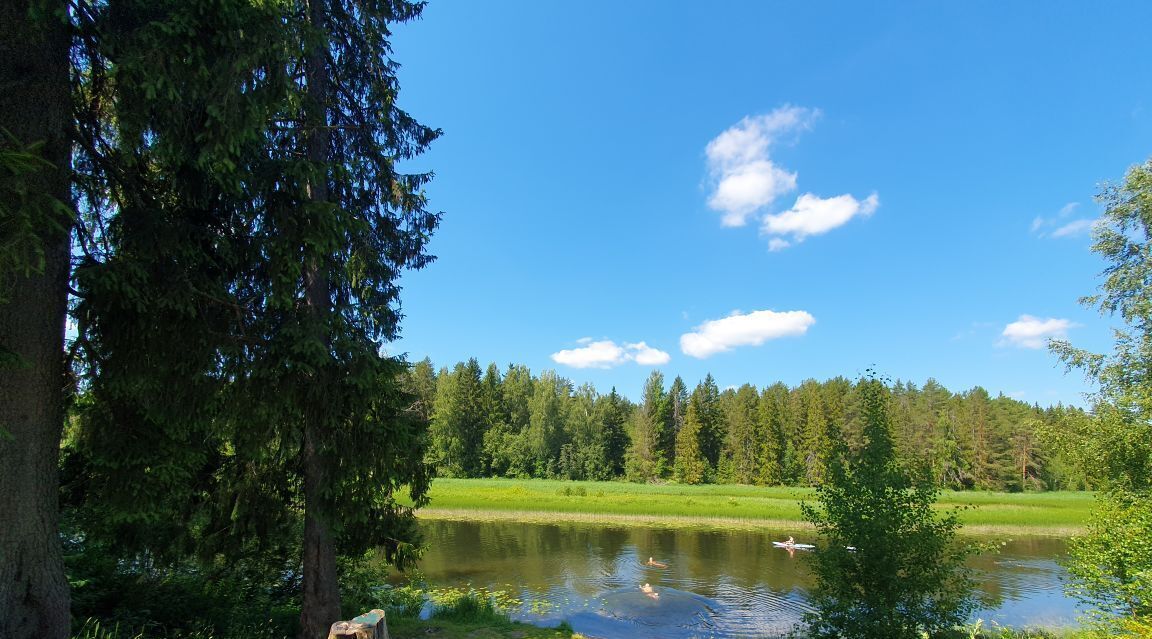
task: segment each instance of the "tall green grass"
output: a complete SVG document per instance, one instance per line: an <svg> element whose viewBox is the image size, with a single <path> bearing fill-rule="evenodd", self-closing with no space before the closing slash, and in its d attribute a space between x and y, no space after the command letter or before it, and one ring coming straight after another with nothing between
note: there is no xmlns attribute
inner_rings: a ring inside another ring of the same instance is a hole
<svg viewBox="0 0 1152 639"><path fill-rule="evenodd" d="M464 623L490 623L501 624L510 622L510 618L505 608L499 605L497 599L487 592L472 590L461 590L451 589L437 592L433 597L433 606L430 617L434 619L441 619Z"/></svg>
<svg viewBox="0 0 1152 639"><path fill-rule="evenodd" d="M602 519L606 520L633 519L687 526L705 524L729 526L803 523L800 502L815 500L815 489L795 487L763 487L736 485L637 484L618 482L584 482L541 480L485 479L436 479L431 490L431 505L422 511L424 517L503 518L510 515L529 520L534 512L541 518ZM946 492L942 492L938 508L962 507L961 521L970 532L994 532L1048 534L1067 534L1079 530L1087 519L1094 499L1091 493L1061 492L1035 493Z"/></svg>

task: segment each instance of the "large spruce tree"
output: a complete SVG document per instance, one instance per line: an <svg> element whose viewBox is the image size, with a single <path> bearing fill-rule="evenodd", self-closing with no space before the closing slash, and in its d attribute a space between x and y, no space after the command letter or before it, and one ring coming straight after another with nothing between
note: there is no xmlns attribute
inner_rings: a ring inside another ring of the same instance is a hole
<svg viewBox="0 0 1152 639"><path fill-rule="evenodd" d="M402 561L416 534L412 510L392 498L406 486L417 506L423 502L429 476L423 463L424 426L408 409L415 399L402 389L403 362L381 355L381 345L398 333L398 275L405 268L421 268L431 259L424 249L439 217L427 211L421 189L431 175L399 173L397 164L423 151L439 132L422 126L396 106L397 81L388 41L392 24L417 18L422 6L406 2L150 2L125 0L87 8L85 28L95 35L82 90L90 105L80 138L90 157L86 183L91 223L84 228L85 256L77 273L82 334L90 360L90 392L78 449L88 458L88 496L108 511L102 525L124 544L174 555L237 556L265 550L303 521L301 637L316 638L340 615L336 555L381 546L390 560Z"/></svg>

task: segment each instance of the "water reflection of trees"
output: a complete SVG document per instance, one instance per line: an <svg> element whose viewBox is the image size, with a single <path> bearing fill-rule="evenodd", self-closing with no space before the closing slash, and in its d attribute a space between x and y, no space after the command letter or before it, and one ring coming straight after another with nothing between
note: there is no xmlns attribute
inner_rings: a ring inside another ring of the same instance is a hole
<svg viewBox="0 0 1152 639"><path fill-rule="evenodd" d="M543 598L568 596L557 592L564 590L591 598L609 589L635 587L646 582L718 598L735 588L751 593L774 593L790 598L811 585L802 552L791 553L771 545L772 539L783 539L797 531L760 531L674 530L564 522L546 525L503 522L426 521L422 523L429 549L419 568L434 586L471 585L509 589ZM978 571L983 605L990 610L1000 607L1006 601L1022 599L1039 591L1057 589L1060 570L1054 559L1064 554L1064 540L1043 538L1008 541L998 553L984 553L973 557L971 565ZM649 556L668 564L666 570L644 566Z"/></svg>
<svg viewBox="0 0 1152 639"><path fill-rule="evenodd" d="M765 587L783 591L807 585L807 576L802 567L802 558L770 545L771 538L786 536L737 531L683 530L592 526L573 522L544 525L501 522L428 521L423 524L429 551L419 565L426 576L442 575L455 582L472 575L491 574L531 588L552 584L565 575L576 576L576 580L626 583L639 579L702 584L721 581L744 588ZM651 556L669 565L667 569L655 570L642 564Z"/></svg>

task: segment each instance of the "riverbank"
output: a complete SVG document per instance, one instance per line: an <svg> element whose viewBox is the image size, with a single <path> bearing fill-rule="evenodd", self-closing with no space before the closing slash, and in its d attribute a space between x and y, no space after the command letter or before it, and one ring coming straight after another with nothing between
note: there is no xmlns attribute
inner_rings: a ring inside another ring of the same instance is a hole
<svg viewBox="0 0 1152 639"><path fill-rule="evenodd" d="M459 622L436 620L402 619L389 620L389 638L394 639L587 639L567 628L551 628L516 622Z"/></svg>
<svg viewBox="0 0 1152 639"><path fill-rule="evenodd" d="M418 512L424 519L509 520L528 522L578 521L678 528L764 529L801 529L809 526L802 516L799 503L816 499L814 488L722 485L635 484L631 483L498 479L440 479L434 481L430 492L431 504ZM1093 504L1094 494L1081 492L1008 493L942 491L937 507L944 509L960 507L964 533L975 535L1029 535L1066 537L1082 531Z"/></svg>

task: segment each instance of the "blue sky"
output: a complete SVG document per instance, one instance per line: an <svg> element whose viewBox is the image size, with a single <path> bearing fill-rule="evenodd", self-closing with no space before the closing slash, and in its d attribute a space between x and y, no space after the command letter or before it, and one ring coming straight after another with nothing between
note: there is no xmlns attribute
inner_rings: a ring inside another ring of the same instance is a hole
<svg viewBox="0 0 1152 639"><path fill-rule="evenodd" d="M1152 2L786 3L584 2L432 0L420 22L398 26L393 49L402 66L400 104L417 118L446 132L430 152L406 168L437 173L427 192L433 208L446 213L430 249L440 258L425 270L404 276L402 339L389 349L444 366L469 358L550 369L605 392L613 386L634 399L653 367L693 385L710 371L721 387L858 376L868 368L919 384L932 377L956 392L978 385L1031 402L1080 404L1088 385L1079 373L1067 374L1042 344L1053 334L1095 351L1110 349L1110 321L1076 301L1095 290L1103 263L1088 250L1099 185L1152 155Z"/></svg>

